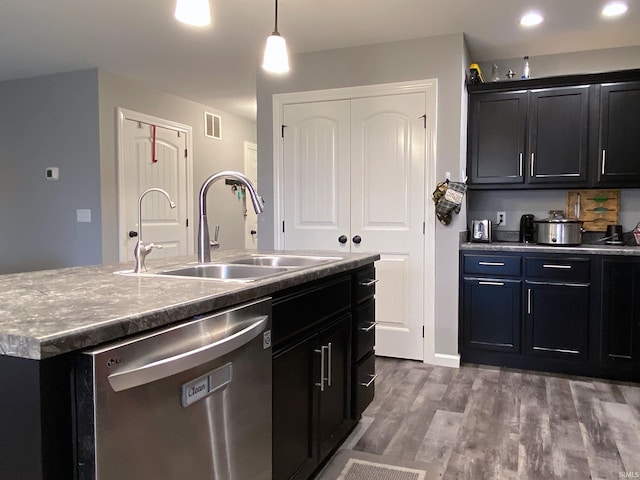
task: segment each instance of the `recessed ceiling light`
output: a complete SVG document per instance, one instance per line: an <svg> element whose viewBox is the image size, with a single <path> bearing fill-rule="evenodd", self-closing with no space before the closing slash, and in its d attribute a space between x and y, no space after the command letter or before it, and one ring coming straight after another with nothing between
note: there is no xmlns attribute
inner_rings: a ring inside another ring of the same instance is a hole
<svg viewBox="0 0 640 480"><path fill-rule="evenodd" d="M624 2L619 1L615 1L607 4L603 7L602 11L602 15L608 17L612 17L621 15L627 12L629 6Z"/></svg>
<svg viewBox="0 0 640 480"><path fill-rule="evenodd" d="M542 15L536 12L530 12L524 15L523 15L519 23L523 26L529 27L539 25L544 19Z"/></svg>

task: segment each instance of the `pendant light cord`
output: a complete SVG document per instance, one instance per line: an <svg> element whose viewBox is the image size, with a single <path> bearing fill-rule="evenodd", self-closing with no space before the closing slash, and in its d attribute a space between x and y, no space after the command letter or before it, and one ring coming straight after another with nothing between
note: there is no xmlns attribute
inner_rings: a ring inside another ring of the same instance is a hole
<svg viewBox="0 0 640 480"><path fill-rule="evenodd" d="M278 28L278 0L275 0L275 28L273 34L275 35L279 35Z"/></svg>

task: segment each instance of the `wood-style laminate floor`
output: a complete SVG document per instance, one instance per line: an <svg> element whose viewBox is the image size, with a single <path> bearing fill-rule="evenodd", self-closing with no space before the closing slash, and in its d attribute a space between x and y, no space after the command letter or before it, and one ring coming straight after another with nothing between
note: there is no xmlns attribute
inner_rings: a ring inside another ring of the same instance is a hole
<svg viewBox="0 0 640 480"><path fill-rule="evenodd" d="M445 479L532 479L539 480L562 479L599 479L640 478L640 384L476 365L464 365L458 369L426 365L418 362L377 357L376 361L377 377L375 399L365 412L362 421L344 448L409 460L442 464Z"/></svg>

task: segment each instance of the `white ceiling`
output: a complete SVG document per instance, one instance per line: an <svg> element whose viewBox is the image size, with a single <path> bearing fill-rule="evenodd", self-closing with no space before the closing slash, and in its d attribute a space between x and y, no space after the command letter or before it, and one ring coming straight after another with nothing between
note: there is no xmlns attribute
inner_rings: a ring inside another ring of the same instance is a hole
<svg viewBox="0 0 640 480"><path fill-rule="evenodd" d="M211 0L213 25L201 29L180 24L173 19L174 0L0 0L0 80L12 79L96 67L247 118L255 119L255 77L265 40L273 29L274 0ZM640 0L627 0L631 7L624 18L604 20L599 15L604 0L279 0L279 30L286 39L291 53L297 53L464 32L474 62L623 46L640 45ZM534 30L519 27L519 18L531 6L544 13L546 21Z"/></svg>

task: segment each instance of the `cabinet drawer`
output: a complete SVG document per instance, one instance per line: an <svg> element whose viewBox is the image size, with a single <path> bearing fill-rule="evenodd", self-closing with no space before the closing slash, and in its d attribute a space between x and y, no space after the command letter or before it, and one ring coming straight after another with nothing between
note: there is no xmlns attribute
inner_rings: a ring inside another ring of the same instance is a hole
<svg viewBox="0 0 640 480"><path fill-rule="evenodd" d="M375 355L372 353L356 366L355 369L354 406L354 418L359 419L366 408L373 400L375 392L375 381L376 377L375 370Z"/></svg>
<svg viewBox="0 0 640 480"><path fill-rule="evenodd" d="M373 350L375 343L375 301L371 299L357 308L355 312L354 325L355 323L354 342L354 358L356 362Z"/></svg>
<svg viewBox="0 0 640 480"><path fill-rule="evenodd" d="M463 268L465 274L479 274L493 276L519 276L521 273L521 256L515 256L493 255L463 254Z"/></svg>
<svg viewBox="0 0 640 480"><path fill-rule="evenodd" d="M563 281L576 282L590 282L590 275L591 261L589 258L569 257L552 256L548 257L525 257L525 270L527 278L539 278Z"/></svg>
<svg viewBox="0 0 640 480"><path fill-rule="evenodd" d="M305 290L273 300L272 310L273 314L273 343L275 350L284 341L312 328L317 325L332 318L339 313L351 307L351 276L344 276L332 281L321 284L315 288Z"/></svg>
<svg viewBox="0 0 640 480"><path fill-rule="evenodd" d="M375 282L376 284L375 268L371 266L357 272L354 276L354 302L358 303L374 295L375 293Z"/></svg>

